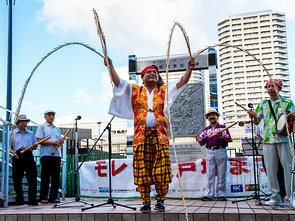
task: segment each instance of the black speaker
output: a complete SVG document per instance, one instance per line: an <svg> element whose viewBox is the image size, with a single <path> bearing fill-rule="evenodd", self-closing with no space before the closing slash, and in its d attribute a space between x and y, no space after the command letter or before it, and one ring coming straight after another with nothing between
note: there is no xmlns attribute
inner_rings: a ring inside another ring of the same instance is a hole
<svg viewBox="0 0 295 221"><path fill-rule="evenodd" d="M129 73L136 73L136 59L135 55L129 55L128 63L129 61L128 65L129 69Z"/></svg>
<svg viewBox="0 0 295 221"><path fill-rule="evenodd" d="M213 66L213 65L217 66L216 58L216 54L215 54L211 53L213 54L208 54L208 58L209 66Z"/></svg>

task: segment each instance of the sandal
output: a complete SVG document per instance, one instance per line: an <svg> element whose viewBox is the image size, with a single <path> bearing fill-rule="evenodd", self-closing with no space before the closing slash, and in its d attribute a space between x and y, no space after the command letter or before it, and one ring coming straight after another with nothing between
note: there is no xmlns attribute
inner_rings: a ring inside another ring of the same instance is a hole
<svg viewBox="0 0 295 221"><path fill-rule="evenodd" d="M42 202L40 203L48 203L48 199L44 199L40 201Z"/></svg>

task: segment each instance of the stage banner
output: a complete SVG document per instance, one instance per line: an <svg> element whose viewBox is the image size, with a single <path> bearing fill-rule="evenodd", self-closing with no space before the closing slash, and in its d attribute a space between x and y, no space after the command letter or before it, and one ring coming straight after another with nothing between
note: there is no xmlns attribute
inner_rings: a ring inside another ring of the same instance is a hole
<svg viewBox="0 0 295 221"><path fill-rule="evenodd" d="M226 185L228 197L243 196L249 196L254 193L255 188L253 158L251 157L228 157ZM109 197L109 160L101 160L99 161L85 162L80 169L80 194L83 196L98 197ZM196 160L179 164L182 186L185 198L199 198L205 195L206 183L206 159L199 159ZM115 159L111 161L111 177L112 197L122 197L126 198L131 197L141 197L136 187L133 182L133 176L132 159ZM262 165L262 161L261 156L255 159L256 170L256 174L259 178L260 191L260 195L269 194L267 178ZM172 164L172 172L173 178L167 194L167 198L181 198L176 164ZM156 193L153 185L151 195L151 196L155 196Z"/></svg>

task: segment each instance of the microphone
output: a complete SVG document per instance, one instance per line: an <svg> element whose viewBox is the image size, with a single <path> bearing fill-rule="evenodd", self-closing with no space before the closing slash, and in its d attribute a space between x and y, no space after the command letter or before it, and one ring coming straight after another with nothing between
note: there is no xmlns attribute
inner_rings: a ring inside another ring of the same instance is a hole
<svg viewBox="0 0 295 221"><path fill-rule="evenodd" d="M253 108L254 107L252 103L249 103L248 106L249 108Z"/></svg>
<svg viewBox="0 0 295 221"><path fill-rule="evenodd" d="M81 116L79 115L74 119L76 120L80 120L81 118Z"/></svg>

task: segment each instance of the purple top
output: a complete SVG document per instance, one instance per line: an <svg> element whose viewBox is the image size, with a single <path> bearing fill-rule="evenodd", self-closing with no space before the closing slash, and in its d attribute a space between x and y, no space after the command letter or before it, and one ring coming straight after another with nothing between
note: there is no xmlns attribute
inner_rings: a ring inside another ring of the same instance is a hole
<svg viewBox="0 0 295 221"><path fill-rule="evenodd" d="M209 139L208 137L216 133L221 129L227 127L224 125L220 125L218 122L217 125L214 129L210 125L202 130L200 137L201 137L204 144L206 144L206 147L217 146L227 147L228 146L228 142L224 141L221 137L217 136L215 136ZM224 131L223 130L222 134L227 137L228 137L232 140L229 132L228 129Z"/></svg>

